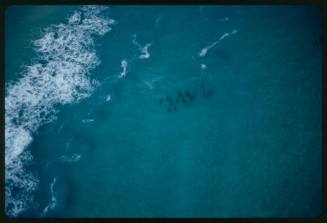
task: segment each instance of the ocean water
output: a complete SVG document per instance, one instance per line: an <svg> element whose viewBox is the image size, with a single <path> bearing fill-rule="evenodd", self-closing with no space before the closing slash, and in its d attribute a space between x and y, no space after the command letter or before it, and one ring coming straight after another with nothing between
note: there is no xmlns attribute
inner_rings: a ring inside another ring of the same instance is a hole
<svg viewBox="0 0 327 223"><path fill-rule="evenodd" d="M260 217L314 217L320 215L322 207L322 15L319 8L307 6L111 6L11 6L6 10L5 23L5 183L5 212L10 217L96 217L104 218L123 217L185 217L237 218Z"/></svg>

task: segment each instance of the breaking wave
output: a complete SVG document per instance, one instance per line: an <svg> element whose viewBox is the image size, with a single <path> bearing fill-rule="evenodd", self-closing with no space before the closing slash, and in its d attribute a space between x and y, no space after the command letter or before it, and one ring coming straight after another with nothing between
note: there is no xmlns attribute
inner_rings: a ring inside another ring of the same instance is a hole
<svg viewBox="0 0 327 223"><path fill-rule="evenodd" d="M30 153L26 148L33 141L33 135L40 126L55 119L57 111L56 106L60 104L74 103L89 96L97 85L96 81L90 79L89 74L91 70L101 63L97 56L93 46L94 36L102 36L111 30L110 26L114 24L114 20L103 17L99 14L107 7L95 6L85 6L77 10L68 18L67 22L57 25L52 25L44 30L40 39L33 41L34 49L38 55L33 64L26 66L22 73L22 77L14 83L10 83L6 85L5 107L5 209L8 216L14 217L18 215L28 208L33 201L33 193L36 189L39 181L37 177L26 168L28 162L32 161L33 158Z"/></svg>

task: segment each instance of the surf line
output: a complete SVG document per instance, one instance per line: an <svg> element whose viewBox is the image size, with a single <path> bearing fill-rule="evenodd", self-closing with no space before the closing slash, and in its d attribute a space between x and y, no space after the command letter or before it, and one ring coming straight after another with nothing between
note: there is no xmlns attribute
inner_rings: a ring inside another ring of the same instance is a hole
<svg viewBox="0 0 327 223"><path fill-rule="evenodd" d="M55 105L75 103L91 95L95 87L95 82L91 80L90 75L92 70L102 62L96 55L96 50L92 46L94 35L103 36L111 30L111 25L115 25L115 20L107 18L100 13L108 8L107 7L95 6L84 6L77 10L64 22L57 25L51 24L45 29L41 38L33 41L35 52L39 54L35 59L32 64L27 66L22 72L22 77L15 82L6 86L5 107L5 210L7 215L11 217L16 217L22 212L29 208L34 199L34 192L38 186L40 179L35 175L26 169L26 164L33 160L33 157L27 148L33 140L33 134L45 123L55 120L58 111Z"/></svg>
<svg viewBox="0 0 327 223"><path fill-rule="evenodd" d="M224 33L221 37L220 35L220 38L209 45L201 49L201 50L198 55L200 57L205 57L209 50L214 47L224 39L229 36L232 35L236 34L239 31L235 29L228 33Z"/></svg>

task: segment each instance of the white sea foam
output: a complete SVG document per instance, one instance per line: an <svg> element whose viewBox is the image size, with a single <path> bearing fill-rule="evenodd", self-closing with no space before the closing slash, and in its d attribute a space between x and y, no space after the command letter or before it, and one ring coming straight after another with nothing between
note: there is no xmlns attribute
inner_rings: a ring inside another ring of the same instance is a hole
<svg viewBox="0 0 327 223"><path fill-rule="evenodd" d="M50 185L51 198L50 202L44 209L41 215L41 216L45 216L48 212L50 210L56 207L57 205L57 200L55 194L54 187L57 181L57 177L56 179L55 177Z"/></svg>
<svg viewBox="0 0 327 223"><path fill-rule="evenodd" d="M60 161L67 162L76 162L80 160L82 156L80 155L82 154L73 154L71 155L64 155L60 157L59 158Z"/></svg>
<svg viewBox="0 0 327 223"><path fill-rule="evenodd" d="M210 49L214 47L224 39L229 36L232 35L236 34L239 31L235 29L229 33L225 33L219 37L220 38L209 45L201 49L201 50L198 55L200 56L198 57L202 57L206 56L206 55Z"/></svg>
<svg viewBox="0 0 327 223"><path fill-rule="evenodd" d="M126 76L127 72L128 63L127 60L125 60L125 59L121 61L121 65L122 71L119 76L119 78L121 78L125 76Z"/></svg>
<svg viewBox="0 0 327 223"><path fill-rule="evenodd" d="M229 33L225 33L219 38L219 42L220 41L224 39L230 35Z"/></svg>
<svg viewBox="0 0 327 223"><path fill-rule="evenodd" d="M94 35L102 36L111 30L110 25L115 24L114 20L104 18L100 14L106 7L86 6L75 12L69 17L67 22L57 25L52 25L44 30L40 39L33 41L38 56L33 64L26 66L22 73L22 78L13 83L6 84L5 109L5 208L8 216L16 216L27 208L33 200L33 192L37 188L38 179L31 173L25 171L26 162L32 160L30 153L26 149L33 139L33 135L40 126L55 119L56 109L56 105L76 102L90 95L97 84L88 77L91 70L101 63L97 57L93 45L93 39Z"/></svg>
<svg viewBox="0 0 327 223"><path fill-rule="evenodd" d="M94 122L94 119L84 119L80 121L83 123L87 123Z"/></svg>
<svg viewBox="0 0 327 223"><path fill-rule="evenodd" d="M150 58L150 55L148 49L151 45L150 43L146 44L141 50L142 54L138 57L141 59L146 59Z"/></svg>
<svg viewBox="0 0 327 223"><path fill-rule="evenodd" d="M107 102L111 101L111 95L109 95L111 94L107 95L106 100Z"/></svg>
<svg viewBox="0 0 327 223"><path fill-rule="evenodd" d="M139 56L140 59L146 59L150 58L149 47L153 44L149 43L148 43L143 46L139 43L136 40L136 36L134 33L133 38L133 40L132 41L134 45L136 45L141 53Z"/></svg>

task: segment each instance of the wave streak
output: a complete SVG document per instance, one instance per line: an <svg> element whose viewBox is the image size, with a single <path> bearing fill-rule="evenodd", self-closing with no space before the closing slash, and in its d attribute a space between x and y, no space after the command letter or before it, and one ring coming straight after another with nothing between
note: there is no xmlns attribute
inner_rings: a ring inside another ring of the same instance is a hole
<svg viewBox="0 0 327 223"><path fill-rule="evenodd" d="M235 29L229 33L225 33L217 40L212 43L206 47L202 48L198 55L200 56L198 57L202 57L206 56L206 55L210 49L214 47L220 42L227 37L231 35L233 35L237 33L239 31Z"/></svg>

